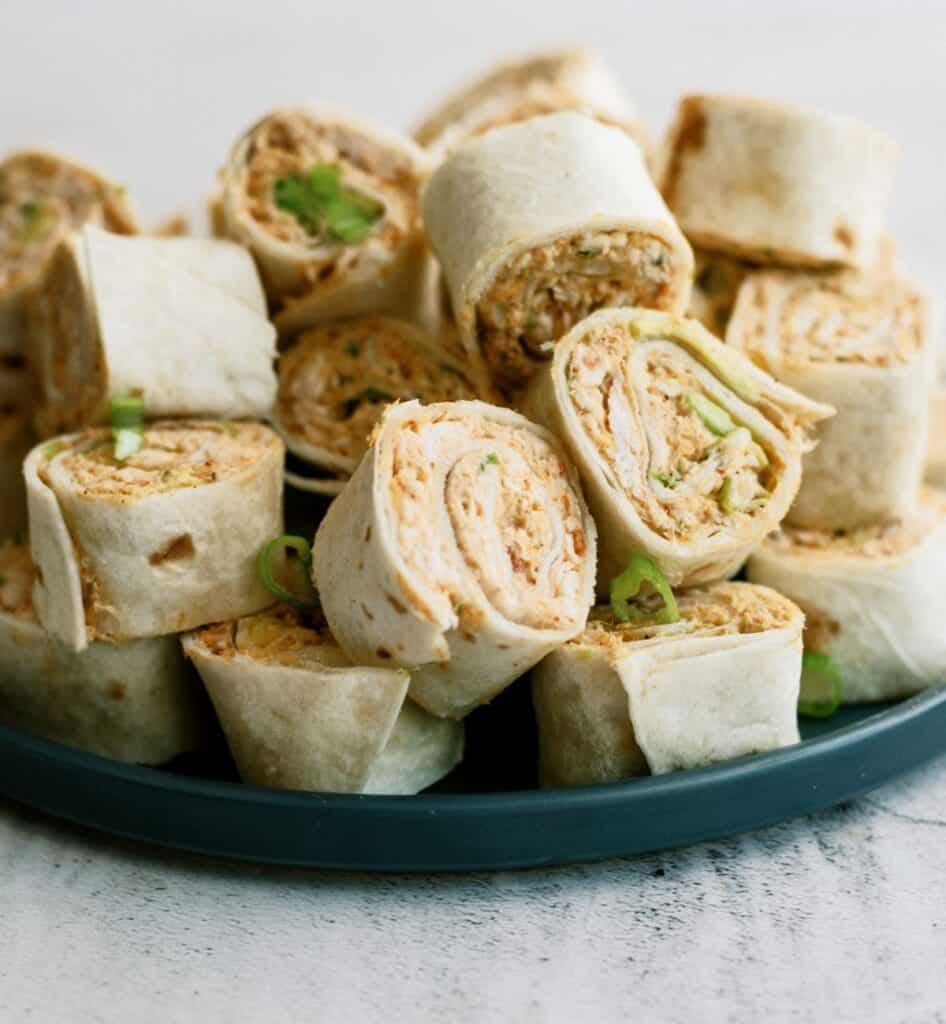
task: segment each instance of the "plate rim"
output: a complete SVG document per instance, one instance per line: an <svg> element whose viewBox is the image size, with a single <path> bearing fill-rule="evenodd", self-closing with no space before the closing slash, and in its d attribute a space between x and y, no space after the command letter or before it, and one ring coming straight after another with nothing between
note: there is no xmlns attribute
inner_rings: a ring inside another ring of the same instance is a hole
<svg viewBox="0 0 946 1024"><path fill-rule="evenodd" d="M536 805L565 812L592 804L607 805L625 800L629 793L685 795L688 790L696 790L749 776L758 776L835 749L839 750L903 726L946 702L946 682L917 693L883 710L830 732L773 751L746 755L716 764L663 774L574 787L522 789L479 793L423 793L411 796L354 794L273 789L240 782L208 779L165 771L155 767L126 763L75 748L0 723L0 746L19 748L28 754L146 789L224 801L236 805L249 803L302 811L311 806L342 811L383 811L386 816L400 817L478 813L519 814L535 811ZM0 792L8 791L0 779ZM946 735L941 750L946 753Z"/></svg>

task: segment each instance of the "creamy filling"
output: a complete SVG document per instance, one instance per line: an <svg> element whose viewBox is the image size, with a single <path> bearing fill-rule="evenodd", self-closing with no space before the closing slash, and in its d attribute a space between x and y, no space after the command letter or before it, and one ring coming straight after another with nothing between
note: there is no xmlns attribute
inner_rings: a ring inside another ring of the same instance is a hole
<svg viewBox="0 0 946 1024"><path fill-rule="evenodd" d="M48 436L73 430L93 420L98 408L104 397L105 375L103 357L82 275L73 250L63 247L54 254L42 285L33 298L30 315L30 325L38 367L39 412L37 418L42 433Z"/></svg>
<svg viewBox="0 0 946 1024"><path fill-rule="evenodd" d="M572 407L585 434L597 450L615 485L621 489L648 527L664 538L689 542L707 538L749 520L764 509L777 483L778 455L757 439L746 425L752 410L693 356L672 341L657 338L633 343L620 327L602 328L576 345L565 370Z"/></svg>
<svg viewBox="0 0 946 1024"><path fill-rule="evenodd" d="M810 556L822 559L861 557L867 559L885 559L904 555L946 522L946 494L929 488L922 488L917 511L908 518L873 524L850 531L830 531L807 529L785 526L767 538L766 547L773 551L788 556L801 557Z"/></svg>
<svg viewBox="0 0 946 1024"><path fill-rule="evenodd" d="M419 344L415 329L384 318L372 317L327 323L308 331L280 361L276 414L280 427L289 438L336 457L352 469L367 448L367 439L388 402L418 398L425 403L473 398L475 390L462 373Z"/></svg>
<svg viewBox="0 0 946 1024"><path fill-rule="evenodd" d="M524 383L540 365L551 357L554 343L579 321L601 307L636 306L665 310L671 298L675 270L672 252L661 238L637 232L601 231L565 238L527 250L502 268L476 305L476 328L480 346L498 384L511 389Z"/></svg>
<svg viewBox="0 0 946 1024"><path fill-rule="evenodd" d="M158 422L145 429L142 447L137 453L120 462L114 459L111 431L102 429L88 430L70 442L51 441L47 448L47 461L40 471L44 477L87 499L109 499L140 498L240 477L265 456L280 447L279 439L269 428L253 423L178 422Z"/></svg>
<svg viewBox="0 0 946 1024"><path fill-rule="evenodd" d="M742 261L700 250L694 250L694 281L687 316L699 321L712 333L719 338L723 338L734 307L739 289L751 267Z"/></svg>
<svg viewBox="0 0 946 1024"><path fill-rule="evenodd" d="M395 151L340 125L323 123L299 114L273 114L258 125L250 138L243 175L243 198L246 214L271 237L306 251L311 265L306 269L312 281L329 281L334 274L350 269L372 252L395 250L415 229L419 215L418 194L420 183L409 161ZM315 166L339 167L343 185L382 204L383 215L365 240L349 245L321 234L314 234L289 211L278 206L273 195L276 182L290 175L307 173Z"/></svg>
<svg viewBox="0 0 946 1024"><path fill-rule="evenodd" d="M584 584L587 543L579 498L570 481L562 456L537 434L476 415L463 415L441 407L404 424L394 437L389 480L390 507L399 547L408 572L445 597L458 616L461 630L476 632L478 624L470 598L479 594L506 619L534 629L572 628L584 617Z"/></svg>
<svg viewBox="0 0 946 1024"><path fill-rule="evenodd" d="M37 278L61 239L74 229L87 222L121 233L131 233L135 227L120 190L75 165L44 154L31 153L17 155L0 164L0 293L5 293Z"/></svg>
<svg viewBox="0 0 946 1024"><path fill-rule="evenodd" d="M740 335L735 341L755 362L767 369L813 362L851 363L881 367L905 366L924 345L923 300L905 282L887 274L872 276L846 271L827 274L800 274L768 273L750 277L744 287L750 291Z"/></svg>
<svg viewBox="0 0 946 1024"><path fill-rule="evenodd" d="M676 598L681 617L679 622L667 625L647 620L625 623L617 621L609 606L599 606L593 609L584 632L572 641L570 645L595 646L616 650L629 643L669 638L680 635L699 636L746 635L784 628L800 617L800 610L788 599L766 587L740 582L721 582L702 588L695 588L680 592ZM662 605L660 599L643 601L640 608L656 615Z"/></svg>
<svg viewBox="0 0 946 1024"><path fill-rule="evenodd" d="M201 644L209 653L227 660L239 656L263 663L302 668L349 667L351 662L338 646L327 626L322 622L317 622L303 612L280 604L254 615L206 627L197 635Z"/></svg>
<svg viewBox="0 0 946 1024"><path fill-rule="evenodd" d="M34 567L31 561L29 544L4 541L0 546L0 611L26 621L35 622L37 618L32 603L32 590L36 575Z"/></svg>

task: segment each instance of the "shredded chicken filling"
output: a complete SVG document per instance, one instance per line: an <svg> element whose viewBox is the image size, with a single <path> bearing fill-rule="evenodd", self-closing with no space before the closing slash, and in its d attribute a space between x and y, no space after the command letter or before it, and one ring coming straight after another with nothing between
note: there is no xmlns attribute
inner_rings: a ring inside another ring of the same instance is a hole
<svg viewBox="0 0 946 1024"><path fill-rule="evenodd" d="M418 218L418 181L414 170L407 160L395 151L339 125L321 123L303 116L276 114L266 119L255 129L247 151L243 185L245 206L248 216L275 239L309 251L311 261L309 271L313 280L323 280L356 264L368 250L396 250L414 229ZM344 185L380 202L384 208L384 214L368 237L360 243L345 245L309 233L293 214L277 206L274 200L275 182L291 174L304 174L320 164L340 167Z"/></svg>
<svg viewBox="0 0 946 1024"><path fill-rule="evenodd" d="M922 301L904 282L887 275L872 277L847 271L829 274L793 275L767 274L751 280L749 312L738 342L764 368L811 362L853 363L881 367L903 366L922 348L924 332Z"/></svg>
<svg viewBox="0 0 946 1024"><path fill-rule="evenodd" d="M36 622L37 618L32 603L32 590L36 575L34 567L31 561L29 544L6 541L0 544L0 611L25 621Z"/></svg>
<svg viewBox="0 0 946 1024"><path fill-rule="evenodd" d="M476 307L476 328L481 349L499 385L513 388L525 382L542 362L551 357L554 343L579 321L602 307L639 306L660 310L668 308L675 271L672 252L662 239L638 232L602 231L565 238L527 250L501 269L490 287L481 296Z"/></svg>
<svg viewBox="0 0 946 1024"><path fill-rule="evenodd" d="M474 390L462 373L416 342L412 331L392 321L375 317L324 324L306 333L280 361L276 412L280 426L289 437L347 462L351 470L365 451L368 438L387 402L418 398L425 403L474 398Z"/></svg>
<svg viewBox="0 0 946 1024"><path fill-rule="evenodd" d="M664 639L680 635L699 636L746 635L784 628L800 617L800 611L791 601L769 588L746 583L721 582L702 588L696 588L680 592L676 598L681 617L679 622L667 625L651 621L624 623L617 621L608 605L594 608L584 632L572 641L571 645L604 647L616 651L626 644L643 641ZM657 613L662 601L642 602L643 609Z"/></svg>
<svg viewBox="0 0 946 1024"><path fill-rule="evenodd" d="M449 599L463 629L476 632L477 625L470 599L477 592L506 619L536 629L571 628L584 615L583 592L587 543L580 504L561 456L538 435L481 417L440 410L405 424L394 438L389 482L390 510L402 557L409 573Z"/></svg>
<svg viewBox="0 0 946 1024"><path fill-rule="evenodd" d="M861 557L868 559L885 559L903 555L919 544L946 521L946 496L928 488L923 488L916 513L906 519L877 523L849 531L826 531L785 526L767 538L765 545L774 551L790 556L811 556L823 559Z"/></svg>
<svg viewBox="0 0 946 1024"><path fill-rule="evenodd" d="M57 450L58 442L51 442L48 459L55 461L53 468L44 467L43 472L47 477L52 473L65 485L89 499L139 498L240 477L280 443L268 428L250 423L179 422L155 423L145 430L142 449L121 462L114 460L111 431L99 429L86 431L64 451Z"/></svg>
<svg viewBox="0 0 946 1024"><path fill-rule="evenodd" d="M352 664L335 642L329 629L324 623L314 621L302 611L283 605L277 605L260 613L204 628L199 635L200 642L208 652L218 657L229 659L238 656L265 663L304 668L347 667Z"/></svg>
<svg viewBox="0 0 946 1024"><path fill-rule="evenodd" d="M127 211L122 208L124 201L116 188L76 166L42 154L22 154L0 164L0 292L8 292L38 276L60 240L73 229L88 222L121 233L130 233L134 226Z"/></svg>
<svg viewBox="0 0 946 1024"><path fill-rule="evenodd" d="M764 508L776 483L775 454L766 450L737 418L743 403L704 366L672 341L656 339L634 343L619 327L609 327L578 343L567 365L566 374L572 405L584 432L600 454L616 486L624 492L648 527L664 538L694 542L738 526L740 519L748 520ZM725 433L710 427L694 402L707 399L730 420Z"/></svg>

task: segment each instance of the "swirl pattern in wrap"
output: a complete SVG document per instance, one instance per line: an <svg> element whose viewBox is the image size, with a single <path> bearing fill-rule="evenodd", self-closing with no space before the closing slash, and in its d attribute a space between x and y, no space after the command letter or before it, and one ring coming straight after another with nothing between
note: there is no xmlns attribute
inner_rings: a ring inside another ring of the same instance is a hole
<svg viewBox="0 0 946 1024"><path fill-rule="evenodd" d="M798 489L809 426L833 413L830 407L809 400L777 382L695 322L645 309L600 310L582 322L557 343L552 362L535 378L522 403L525 413L560 436L579 471L599 532L598 592L606 595L609 581L623 571L635 551L654 557L672 586L692 586L732 575L755 545L783 519Z"/></svg>
<svg viewBox="0 0 946 1024"><path fill-rule="evenodd" d="M327 322L305 332L279 361L279 389L273 418L291 453L324 473L314 477L295 472L287 474L287 481L299 489L337 494L367 448L368 439L387 402L416 399L427 403L477 397L463 367L441 350L436 341L411 324L388 317L370 316Z"/></svg>
<svg viewBox="0 0 946 1024"><path fill-rule="evenodd" d="M256 559L261 546L282 532L283 441L272 430L259 424L169 421L146 427L140 450L120 463L114 459L111 431L96 428L35 447L24 462L33 560L38 570L33 600L39 619L50 633L77 652L98 638L115 642L178 632L260 610L273 600L257 576Z"/></svg>
<svg viewBox="0 0 946 1024"><path fill-rule="evenodd" d="M803 614L793 603L767 587L725 582L679 594L680 622L661 626L644 617L636 623L617 623L608 608L595 609L584 632L546 658L532 673L534 706L538 725L541 781L546 786L589 785L639 775L688 769L786 746L799 741L796 713L801 670Z"/></svg>
<svg viewBox="0 0 946 1024"><path fill-rule="evenodd" d="M462 758L464 732L462 724L430 715L405 698L410 675L403 669L356 666L343 654L327 629L308 622L300 612L284 606L275 606L257 615L207 627L183 638L184 650L202 677L244 782L277 788L340 792L415 794L445 776Z"/></svg>
<svg viewBox="0 0 946 1024"><path fill-rule="evenodd" d="M801 487L786 521L803 527L846 530L908 515L914 510L925 463L930 388L934 354L930 340L928 302L906 281L887 273L866 275L853 271L817 274L762 270L745 278L726 334L726 341L780 381L814 399L835 406L836 415L816 428L817 446L805 456Z"/></svg>
<svg viewBox="0 0 946 1024"><path fill-rule="evenodd" d="M25 303L30 290L40 281L58 244L74 229L88 223L118 234L135 234L138 230L137 220L123 189L95 171L57 154L40 150L26 150L12 154L0 163L0 357L22 355L29 343Z"/></svg>
<svg viewBox="0 0 946 1024"><path fill-rule="evenodd" d="M458 148L433 174L422 196L425 222L432 246L443 267L461 339L469 353L483 358L498 388L512 393L521 388L550 358L556 340L588 313L603 307L640 306L682 313L690 296L693 254L649 176L639 148L627 135L576 113L560 113L497 129Z"/></svg>
<svg viewBox="0 0 946 1024"><path fill-rule="evenodd" d="M899 699L941 683L946 677L946 632L943 627L946 604L942 583L946 575L946 494L924 488L916 510L903 520L869 526L847 533L786 527L758 548L747 563L748 579L776 588L797 603L806 613L805 648L831 656L840 671L844 704Z"/></svg>
<svg viewBox="0 0 946 1024"><path fill-rule="evenodd" d="M288 336L325 319L379 312L412 318L423 300L429 269L419 210L419 187L428 170L428 156L409 139L326 105L310 104L273 111L247 131L235 144L222 173L223 222L228 236L249 248L257 262L279 332ZM313 234L275 201L276 182L288 175L309 173L314 166L339 168L344 186L381 205L384 213L365 239L347 244L322 232Z"/></svg>
<svg viewBox="0 0 946 1024"><path fill-rule="evenodd" d="M459 718L497 694L551 650L582 630L593 597L596 533L571 465L555 438L517 413L480 402L443 403L424 407L412 401L387 408L377 427L372 445L318 529L313 550L313 574L332 633L354 663L411 668L410 696L434 715Z"/></svg>

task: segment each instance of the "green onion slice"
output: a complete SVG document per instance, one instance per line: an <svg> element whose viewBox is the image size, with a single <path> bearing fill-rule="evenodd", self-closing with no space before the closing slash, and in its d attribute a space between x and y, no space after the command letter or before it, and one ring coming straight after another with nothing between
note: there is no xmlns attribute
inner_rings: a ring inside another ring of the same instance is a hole
<svg viewBox="0 0 946 1024"><path fill-rule="evenodd" d="M802 660L801 686L798 705L798 713L802 716L821 719L831 717L841 705L841 672L835 661L827 654L815 652L804 652Z"/></svg>
<svg viewBox="0 0 946 1024"><path fill-rule="evenodd" d="M648 617L639 609L634 608L628 603L631 599L637 597L645 584L662 598L663 606L654 618L658 624L670 624L680 621L680 613L671 587L655 560L646 555L634 553L626 569L610 582L610 596L611 606L616 619L621 622L636 622Z"/></svg>
<svg viewBox="0 0 946 1024"><path fill-rule="evenodd" d="M264 586L275 596L284 602L298 608L319 608L318 597L310 577L311 557L311 548L309 542L302 537L296 535L284 534L270 541L261 548L257 561L257 572ZM290 562L295 566L298 588L295 592L289 590L276 580L274 573L276 556L287 548L294 551L297 557Z"/></svg>
<svg viewBox="0 0 946 1024"><path fill-rule="evenodd" d="M139 451L143 443L144 417L144 399L140 396L133 395L113 398L110 404L110 420L114 445L113 456L118 461L125 460Z"/></svg>
<svg viewBox="0 0 946 1024"><path fill-rule="evenodd" d="M725 436L737 429L737 425L726 410L701 394L693 392L686 395L686 401L688 406L700 419L709 431L718 436Z"/></svg>
<svg viewBox="0 0 946 1024"><path fill-rule="evenodd" d="M291 214L313 238L325 234L334 240L349 244L361 242L368 236L384 213L384 205L371 197L342 185L340 168L329 163L312 166L306 173L292 173L279 178L273 183L273 201L278 208Z"/></svg>

